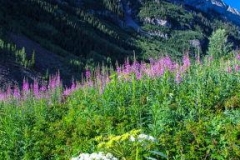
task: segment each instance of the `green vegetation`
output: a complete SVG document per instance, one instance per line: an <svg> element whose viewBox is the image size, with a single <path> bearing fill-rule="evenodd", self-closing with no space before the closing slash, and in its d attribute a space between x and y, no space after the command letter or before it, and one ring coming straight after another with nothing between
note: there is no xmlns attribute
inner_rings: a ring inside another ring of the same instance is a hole
<svg viewBox="0 0 240 160"><path fill-rule="evenodd" d="M118 27L103 19L100 19L96 16L88 12L88 8L78 8L62 3L56 4L56 2L52 2L41 0L26 0L22 1L18 1L8 2L10 1L1 2L1 15L8 15L6 18L2 17L1 21L6 21L6 23L2 24L5 30L25 35L29 37L33 40L40 43L44 47L64 57L73 56L81 58L86 65L88 59L89 60L93 59L95 64L102 62L107 62L107 58L109 57L114 61L115 60L123 61L125 57L130 55L132 51L137 49L133 43L134 43L128 35ZM15 13L11 11L15 9Z"/></svg>
<svg viewBox="0 0 240 160"><path fill-rule="evenodd" d="M166 1L142 0L142 4L133 0L127 3L133 10L133 18L140 24L142 29L137 32L124 25L124 13L118 0L83 0L78 2L73 0L63 1L32 0L12 1L0 0L0 44L0 61L14 61L26 68L34 67L37 60L34 53L28 56L24 49L17 49L8 36L9 32L26 36L35 41L64 59L67 66L62 72L67 73L64 78L72 78L72 71L80 76L82 70L87 69L86 74L82 76L82 81L78 83L73 82L71 87L65 89L59 77L49 77L49 83L40 85L36 80L30 85L25 79L21 88L9 86L6 90L0 90L0 159L6 160L15 159L65 160L77 156L81 153L110 153L115 157L128 160L159 159L239 159L240 153L240 55L229 50L232 48L226 40L236 44L240 42L239 28L231 24L196 11L191 8L175 5ZM115 66L117 70L94 68L103 61L109 67L117 61L124 65ZM151 23L154 19L166 20L170 25L158 25ZM190 40L199 40L203 45L199 48L190 44ZM136 60L145 60L140 63L131 59L134 52ZM209 46L207 38L215 30L209 40ZM130 63L125 58L130 56ZM148 64L144 62L151 57ZM163 58L158 58L164 55L170 55ZM154 35L150 33L161 33ZM178 62L172 61L170 57ZM183 57L183 61L178 60Z"/></svg>
<svg viewBox="0 0 240 160"><path fill-rule="evenodd" d="M214 32L210 38L208 54L216 58L218 58L226 55L230 53L231 47L231 45L229 44L227 44L227 40L226 31L223 29L219 29Z"/></svg>
<svg viewBox="0 0 240 160"><path fill-rule="evenodd" d="M32 68L34 66L35 60L35 53L33 52L31 56L31 58L28 58L24 47L21 49L17 49L16 45L14 45L10 43L6 43L4 40L0 39L0 53L2 60L3 61L7 61L7 59L11 59L15 58L15 62L24 67L25 68Z"/></svg>
<svg viewBox="0 0 240 160"><path fill-rule="evenodd" d="M50 92L52 96L40 99L29 96L24 100L14 99L0 102L0 144L0 157L4 159L68 159L79 153L110 152L117 158L136 159L143 159L149 157L160 159L164 158L173 159L237 159L240 155L239 143L240 127L240 102L239 55L216 59L205 58L201 63L192 61L192 66L185 56L182 67L176 64L176 70L166 70L158 76L158 70L154 70L154 63L144 69L145 73L139 80L133 71L113 73L105 86L101 85L92 86L89 80L92 80L99 84L96 78L87 76L86 85L77 90L61 102L61 88ZM145 136L151 141L135 141L140 133L146 133L152 136ZM151 68L155 71L157 76L152 76ZM167 67L172 68L168 59ZM30 94L26 90L22 95ZM167 63L161 60L159 62Z"/></svg>
<svg viewBox="0 0 240 160"><path fill-rule="evenodd" d="M231 40L235 45L239 45L240 36L238 32L239 28L229 23L223 22L217 15L207 14L202 13L186 6L178 5L171 3L167 1L161 1L145 0L143 5L141 7L138 16L143 23L142 29L147 32L160 33L161 36L157 35L152 37L151 40L147 39L142 40L140 43L144 51L144 55L147 57L157 57L163 53L170 55L177 58L182 57L182 53L189 51L193 56L199 52L205 56L208 44L207 40L211 33L219 28L225 29L226 34L230 35L228 40ZM200 48L191 44L190 41L192 40L199 40L200 44ZM156 24L160 21L165 21L168 23L162 25ZM167 35L167 39L165 36L162 35Z"/></svg>

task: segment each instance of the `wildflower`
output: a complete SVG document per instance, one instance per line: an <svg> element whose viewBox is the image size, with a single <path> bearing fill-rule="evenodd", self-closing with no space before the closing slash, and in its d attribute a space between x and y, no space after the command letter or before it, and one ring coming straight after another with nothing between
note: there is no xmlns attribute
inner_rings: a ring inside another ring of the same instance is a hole
<svg viewBox="0 0 240 160"><path fill-rule="evenodd" d="M161 62L163 64L164 68L171 70L173 64L169 56L167 56L163 58Z"/></svg>
<svg viewBox="0 0 240 160"><path fill-rule="evenodd" d="M227 72L230 73L232 72L232 68L230 66L227 68Z"/></svg>
<svg viewBox="0 0 240 160"><path fill-rule="evenodd" d="M128 59L127 59L124 64L124 70L125 74L130 74L131 70L131 66Z"/></svg>
<svg viewBox="0 0 240 160"><path fill-rule="evenodd" d="M82 153L77 157L71 158L71 160L117 160L119 159L115 157L110 153L105 154L102 152L98 152L100 153L91 153L93 154L86 153Z"/></svg>
<svg viewBox="0 0 240 160"><path fill-rule="evenodd" d="M87 79L90 79L91 76L91 72L88 70L86 70L85 75Z"/></svg>
<svg viewBox="0 0 240 160"><path fill-rule="evenodd" d="M117 74L121 74L122 70L122 68L118 66L117 69Z"/></svg>
<svg viewBox="0 0 240 160"><path fill-rule="evenodd" d="M56 89L56 88L61 86L60 76L59 73L55 76L53 76L49 78L49 86L48 84L50 91L52 88L52 90Z"/></svg>
<svg viewBox="0 0 240 160"><path fill-rule="evenodd" d="M130 136L130 139L128 139L132 142L136 141L135 140L134 136Z"/></svg>
<svg viewBox="0 0 240 160"><path fill-rule="evenodd" d="M240 60L240 54L237 54L236 57L237 60Z"/></svg>
<svg viewBox="0 0 240 160"><path fill-rule="evenodd" d="M42 85L40 89L41 92L45 92L47 89L48 88L44 85Z"/></svg>
<svg viewBox="0 0 240 160"><path fill-rule="evenodd" d="M133 142L138 141L138 142L149 141L155 142L157 140L152 136L144 134L139 134L136 138L132 135L130 136L129 141Z"/></svg>
<svg viewBox="0 0 240 160"><path fill-rule="evenodd" d="M16 85L14 88L13 95L14 98L19 99L21 96L19 89Z"/></svg>
<svg viewBox="0 0 240 160"><path fill-rule="evenodd" d="M22 88L23 94L25 97L27 93L28 94L30 91L30 89L28 81L25 79L23 81L23 87Z"/></svg>
<svg viewBox="0 0 240 160"><path fill-rule="evenodd" d="M40 98L39 89L38 81L36 80L34 80L33 89L34 96L37 98Z"/></svg>
<svg viewBox="0 0 240 160"><path fill-rule="evenodd" d="M0 101L2 101L6 99L6 97L5 93L1 92L3 93L0 92Z"/></svg>
<svg viewBox="0 0 240 160"><path fill-rule="evenodd" d="M139 136L138 134L138 141L140 141L140 142L145 140L154 142L156 139L153 137L149 135L144 134L140 134Z"/></svg>
<svg viewBox="0 0 240 160"><path fill-rule="evenodd" d="M236 72L240 71L240 66L238 64L237 66L236 64L235 69Z"/></svg>
<svg viewBox="0 0 240 160"><path fill-rule="evenodd" d="M70 95L71 93L71 89L70 88L66 88L63 92L63 95L66 96Z"/></svg>
<svg viewBox="0 0 240 160"><path fill-rule="evenodd" d="M186 54L185 56L184 54L183 61L183 65L185 69L189 67L191 65L190 60L188 54Z"/></svg>

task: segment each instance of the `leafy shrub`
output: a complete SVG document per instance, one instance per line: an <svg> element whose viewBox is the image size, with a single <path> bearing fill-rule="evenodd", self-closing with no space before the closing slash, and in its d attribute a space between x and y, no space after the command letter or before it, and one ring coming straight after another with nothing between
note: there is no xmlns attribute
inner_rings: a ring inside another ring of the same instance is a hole
<svg viewBox="0 0 240 160"><path fill-rule="evenodd" d="M227 42L227 37L226 33L227 34L225 29L220 29L216 30L216 31L212 33L211 37L209 39L210 43L209 41L208 54L210 55L216 58L217 58L221 57L230 53L231 49L231 45L228 43Z"/></svg>

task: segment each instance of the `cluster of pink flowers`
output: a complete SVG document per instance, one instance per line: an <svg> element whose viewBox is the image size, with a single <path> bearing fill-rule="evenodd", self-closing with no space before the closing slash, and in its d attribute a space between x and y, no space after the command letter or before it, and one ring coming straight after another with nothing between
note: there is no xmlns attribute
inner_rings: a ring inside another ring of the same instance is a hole
<svg viewBox="0 0 240 160"><path fill-rule="evenodd" d="M29 97L31 96L37 99L45 98L49 98L49 94L53 92L57 89L61 89L62 85L60 78L60 74L58 72L58 74L49 78L48 84L39 84L39 81L35 80L34 80L33 84L29 83L28 81L24 79L23 81L22 88L17 87L19 86L15 86L13 87L9 86L6 91L0 91L0 101L7 101L11 99L24 100Z"/></svg>
<svg viewBox="0 0 240 160"><path fill-rule="evenodd" d="M42 84L40 85L38 81L34 80L33 84L28 83L28 81L24 80L23 84L21 89L16 86L12 88L8 87L6 91L0 91L0 101L5 101L13 98L16 99L23 100L30 96L31 96L37 99L45 98L49 98L54 91L60 90L59 96L62 98L61 96L68 96L78 89L88 87L94 87L98 88L100 92L103 92L105 85L109 83L110 79L110 74L108 71L104 71L104 69L97 68L94 73L88 70L85 73L85 78L81 83L73 81L70 87L63 87L60 78L60 74L58 74L49 78L48 84ZM135 61L131 64L127 59L124 65L118 66L116 71L118 79L121 80L127 81L131 80L133 74L137 79L141 79L145 76L152 78L161 77L164 73L169 72L173 73L175 76L175 81L177 84L181 82L183 75L189 68L191 64L188 54L185 54L181 63L177 63L171 60L170 56L163 57L157 60L150 59L150 63L140 62ZM240 71L240 65L235 64L234 67L228 68L228 71L232 72L233 70ZM240 54L236 54L236 60L240 62ZM209 64L211 61L209 58Z"/></svg>
<svg viewBox="0 0 240 160"><path fill-rule="evenodd" d="M103 70L105 69L95 68L97 69L93 72L89 71L91 70L86 70L85 73L85 78L82 83L76 82L77 81L72 81L72 85L70 87L66 87L63 92L63 95L66 96L70 95L71 94L75 91L81 88L91 87L95 87L98 88L100 93L102 92L106 85L110 80L110 73L106 71Z"/></svg>
<svg viewBox="0 0 240 160"><path fill-rule="evenodd" d="M12 88L8 87L7 91L0 91L0 101L5 101L13 98L16 99L23 100L30 96L31 96L37 99L45 98L49 98L54 90L61 89L61 96L67 96L71 94L78 89L86 87L97 87L101 93L102 92L107 83L110 81L110 73L106 71L104 73L104 69L96 69L95 72L90 72L88 69L85 73L85 77L84 82L80 83L73 81L71 86L63 89L62 84L59 73L56 75L49 78L48 84L45 85L43 84L40 85L38 81L34 79L33 85L24 79L23 84L21 89L16 86ZM149 64L144 62L139 63L135 60L132 65L127 60L123 66L117 67L117 74L119 79L130 80L131 75L135 75L139 80L144 76L148 76L152 78L162 76L165 72L169 71L175 73L176 75L175 79L177 83L180 83L182 74L190 67L190 63L189 56L185 55L183 58L182 66L172 61L169 56L164 57L157 60L151 59Z"/></svg>
<svg viewBox="0 0 240 160"><path fill-rule="evenodd" d="M130 75L135 75L137 79L141 79L143 76L147 76L152 78L161 76L166 72L172 72L176 74L175 80L178 84L181 80L181 77L184 72L189 68L191 64L190 61L189 56L186 54L183 58L182 66L177 63L171 60L172 59L168 56L161 58L157 60L150 59L150 64L144 63L139 63L135 61L134 61L132 65L130 65L129 61L126 61L124 65L119 67L117 67L117 73L119 78L121 79L128 80L130 79Z"/></svg>

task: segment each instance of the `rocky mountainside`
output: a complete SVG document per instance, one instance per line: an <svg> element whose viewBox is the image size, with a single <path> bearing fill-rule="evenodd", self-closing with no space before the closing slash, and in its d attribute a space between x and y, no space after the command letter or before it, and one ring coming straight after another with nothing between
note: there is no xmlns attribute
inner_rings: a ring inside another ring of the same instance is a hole
<svg viewBox="0 0 240 160"><path fill-rule="evenodd" d="M69 80L73 78L78 79L82 77L82 73L87 69L92 69L100 64L108 66L115 65L116 62L123 63L127 57L133 58L135 52L135 57L139 60L148 61L149 58L155 58L167 54L176 59L182 58L182 55L188 51L192 58L197 54L204 56L208 45L208 38L215 29L224 28L229 36L228 40L233 43L234 48L237 48L240 43L239 20L239 12L228 6L220 0L21 0L23 1L14 0L10 1L0 0L0 54L2 70L6 71L6 66L17 66L22 67L20 76L10 76L14 78L9 78L8 74L1 75L0 86L7 81L17 83L24 77L34 80L35 75L38 77L47 77L47 75L56 73L59 70L62 76ZM3 79L7 76L7 80Z"/></svg>
<svg viewBox="0 0 240 160"><path fill-rule="evenodd" d="M240 25L240 12L237 10L226 4L221 0L180 0L180 2L182 2L187 5L191 6L207 13L210 11L214 11L219 14L220 14L221 17L231 21L236 24L239 25Z"/></svg>

